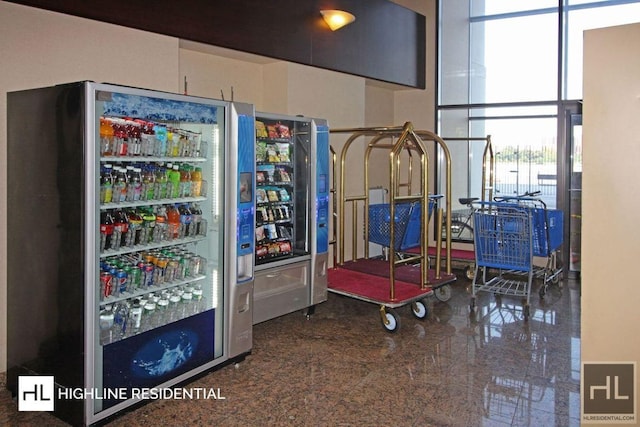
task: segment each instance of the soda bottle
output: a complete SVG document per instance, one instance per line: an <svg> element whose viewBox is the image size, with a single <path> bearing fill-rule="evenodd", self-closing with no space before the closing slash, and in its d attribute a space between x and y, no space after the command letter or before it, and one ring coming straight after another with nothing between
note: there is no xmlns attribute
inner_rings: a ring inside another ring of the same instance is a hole
<svg viewBox="0 0 640 427"><path fill-rule="evenodd" d="M154 200L156 187L155 182L155 173L153 165L146 165L142 173L142 200Z"/></svg>
<svg viewBox="0 0 640 427"><path fill-rule="evenodd" d="M180 150L180 141L181 137L178 131L172 130L174 131L168 132L168 141L170 144L170 153L168 153L168 156L173 157L179 157L181 153Z"/></svg>
<svg viewBox="0 0 640 427"><path fill-rule="evenodd" d="M153 242L158 243L166 239L168 226L168 221L166 209L164 206L160 206L156 213L156 224L154 229Z"/></svg>
<svg viewBox="0 0 640 427"><path fill-rule="evenodd" d="M128 246L127 238L127 234L129 229L129 225L127 216L123 210L119 209L115 211L114 218L114 231L118 232L120 240L117 244L119 246Z"/></svg>
<svg viewBox="0 0 640 427"><path fill-rule="evenodd" d="M186 204L182 204L178 209L180 216L180 237L192 236L191 224L192 226L192 214L189 208Z"/></svg>
<svg viewBox="0 0 640 427"><path fill-rule="evenodd" d="M120 123L116 122L114 125L117 130L114 131L114 144L115 148L114 153L117 156L127 156L128 152L127 136L126 131Z"/></svg>
<svg viewBox="0 0 640 427"><path fill-rule="evenodd" d="M111 211L106 211L101 213L100 234L100 245L101 251L103 251L111 248L112 242L112 237L114 229L114 220Z"/></svg>
<svg viewBox="0 0 640 427"><path fill-rule="evenodd" d="M168 198L167 189L168 178L167 174L167 170L162 163L161 163L156 166L155 171L155 197L158 199L163 199Z"/></svg>
<svg viewBox="0 0 640 427"><path fill-rule="evenodd" d="M196 167L191 173L191 196L196 197L200 197L202 190L202 171L200 167Z"/></svg>
<svg viewBox="0 0 640 427"><path fill-rule="evenodd" d="M105 164L102 169L101 174L100 197L100 203L111 203L113 198L113 183L114 185L113 176L113 168L111 164Z"/></svg>
<svg viewBox="0 0 640 427"><path fill-rule="evenodd" d="M143 310L142 306L140 304L140 300L136 298L133 302L130 312L130 324L132 329L136 331L140 329L141 325Z"/></svg>
<svg viewBox="0 0 640 427"><path fill-rule="evenodd" d="M180 197L180 182L181 176L178 164L174 164L168 174L168 180L170 184L171 188L171 198L176 198Z"/></svg>
<svg viewBox="0 0 640 427"><path fill-rule="evenodd" d="M191 197L191 169L190 165L184 164L180 170L180 193L179 197Z"/></svg>
<svg viewBox="0 0 640 427"><path fill-rule="evenodd" d="M154 155L160 157L167 156L167 140L168 142L167 127L159 125L154 125L153 129L156 145L155 143Z"/></svg>
<svg viewBox="0 0 640 427"><path fill-rule="evenodd" d="M111 121L104 117L100 117L100 154L103 156L113 156L113 148L114 131L112 126Z"/></svg>
<svg viewBox="0 0 640 427"><path fill-rule="evenodd" d="M196 235L201 234L200 231L200 227L202 220L202 211L199 206L198 204L193 204L190 210L191 210L192 218L192 235Z"/></svg>
<svg viewBox="0 0 640 427"><path fill-rule="evenodd" d="M169 207L167 211L168 227L168 233L169 239L177 239L180 234L180 214L176 205Z"/></svg>
<svg viewBox="0 0 640 427"><path fill-rule="evenodd" d="M143 220L141 216L134 210L130 210L127 214L129 222L129 236L127 240L131 242L130 245L142 244L141 240L141 236Z"/></svg>
<svg viewBox="0 0 640 427"><path fill-rule="evenodd" d="M141 152L141 132L140 125L134 121L129 119L130 120L126 120L127 144L127 151L129 156L139 156Z"/></svg>
<svg viewBox="0 0 640 427"><path fill-rule="evenodd" d="M142 184L141 169L130 165L126 167L126 175L128 180L127 197L126 201L139 201L141 197L142 188Z"/></svg>
<svg viewBox="0 0 640 427"><path fill-rule="evenodd" d="M142 211L143 227L143 232L144 236L142 239L144 244L151 242L153 239L154 231L156 224L156 216L152 210L148 209Z"/></svg>
<svg viewBox="0 0 640 427"><path fill-rule="evenodd" d="M113 339L114 314L111 305L108 305L101 309L99 316L100 336L100 341L102 345L110 344Z"/></svg>
<svg viewBox="0 0 640 427"><path fill-rule="evenodd" d="M127 192L128 182L126 173L126 169L119 167L115 168L115 176L113 188L113 202L125 202L127 198Z"/></svg>
<svg viewBox="0 0 640 427"><path fill-rule="evenodd" d="M113 332L113 340L116 341L121 339L125 337L127 330L127 326L129 315L129 305L127 301L122 301L117 304L114 308L114 322L112 330Z"/></svg>

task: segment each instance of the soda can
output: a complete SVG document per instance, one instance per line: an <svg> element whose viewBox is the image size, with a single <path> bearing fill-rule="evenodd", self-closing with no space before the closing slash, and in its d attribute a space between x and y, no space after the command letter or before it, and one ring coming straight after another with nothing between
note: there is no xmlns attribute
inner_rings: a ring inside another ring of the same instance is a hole
<svg viewBox="0 0 640 427"><path fill-rule="evenodd" d="M118 290L119 294L121 294L127 291L128 283L128 275L126 271L121 268L117 270L116 275L116 286Z"/></svg>
<svg viewBox="0 0 640 427"><path fill-rule="evenodd" d="M180 263L183 271L183 277L189 277L192 275L191 272L191 260L192 256L187 254L185 254L181 259Z"/></svg>
<svg viewBox="0 0 640 427"><path fill-rule="evenodd" d="M106 298L112 295L113 291L113 278L111 274L107 271L103 271L100 275L100 300L102 301Z"/></svg>
<svg viewBox="0 0 640 427"><path fill-rule="evenodd" d="M124 269L127 271L129 276L129 290L134 291L140 287L141 283L141 277L142 277L140 268L137 266L130 266Z"/></svg>
<svg viewBox="0 0 640 427"><path fill-rule="evenodd" d="M142 270L142 279L143 287L147 288L148 287L152 286L154 284L153 280L154 268L153 264L149 263L145 263Z"/></svg>
<svg viewBox="0 0 640 427"><path fill-rule="evenodd" d="M155 267L154 265L153 276L153 281L154 285L160 285L165 282L164 281L164 268L161 268L158 262L157 261ZM166 268L166 263L163 263L165 266Z"/></svg>
<svg viewBox="0 0 640 427"><path fill-rule="evenodd" d="M190 266L189 270L191 276L196 276L200 274L201 274L202 268L202 257L198 256L194 256L190 258Z"/></svg>
<svg viewBox="0 0 640 427"><path fill-rule="evenodd" d="M173 260L178 263L175 274L175 279L178 280L183 280L185 277L185 271L184 264L182 260L182 256L181 255L178 255L174 256Z"/></svg>
<svg viewBox="0 0 640 427"><path fill-rule="evenodd" d="M165 270L165 282L170 282L175 281L178 268L180 267L179 262L174 259L170 259L167 263L167 266Z"/></svg>

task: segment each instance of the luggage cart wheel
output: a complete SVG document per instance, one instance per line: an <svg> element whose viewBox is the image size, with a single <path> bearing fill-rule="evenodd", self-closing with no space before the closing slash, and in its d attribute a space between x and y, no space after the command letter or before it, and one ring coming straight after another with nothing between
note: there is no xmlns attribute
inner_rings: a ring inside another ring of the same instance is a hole
<svg viewBox="0 0 640 427"><path fill-rule="evenodd" d="M469 280L473 280L475 276L475 268L474 264L469 264L465 269L465 277Z"/></svg>
<svg viewBox="0 0 640 427"><path fill-rule="evenodd" d="M446 302L447 301L451 298L452 292L451 286L448 284L444 284L446 285L441 286L434 290L434 294L436 298L437 299L442 302Z"/></svg>
<svg viewBox="0 0 640 427"><path fill-rule="evenodd" d="M429 313L428 307L425 301L423 300L421 301L415 301L411 303L411 310L414 317L421 320L427 318L427 317Z"/></svg>
<svg viewBox="0 0 640 427"><path fill-rule="evenodd" d="M400 327L400 318L398 314L394 310L390 308L386 308L385 306L381 306L380 309L381 318L383 327L389 332L394 333L398 331Z"/></svg>

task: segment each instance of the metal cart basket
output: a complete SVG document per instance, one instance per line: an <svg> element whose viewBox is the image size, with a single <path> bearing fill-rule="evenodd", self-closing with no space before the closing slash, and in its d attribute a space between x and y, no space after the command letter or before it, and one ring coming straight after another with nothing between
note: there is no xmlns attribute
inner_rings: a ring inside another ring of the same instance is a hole
<svg viewBox="0 0 640 427"><path fill-rule="evenodd" d="M472 285L471 311L475 312L476 302L476 296L478 292L491 292L499 299L502 295L513 297L522 297L524 319L528 321L529 313L529 299L533 277L533 233L531 211L516 204L504 203L482 203L482 208L474 212L474 246L476 261L475 273ZM495 276L490 277L490 269L500 272ZM516 271L522 275L510 274Z"/></svg>
<svg viewBox="0 0 640 427"><path fill-rule="evenodd" d="M533 272L534 278L543 281L539 290L540 299L545 297L548 287L551 283L558 283L562 272L562 267L558 266L556 255L563 242L563 211L554 209L548 209L545 203L541 199L530 197L507 197L500 200L507 203L514 203L530 212L532 221L533 256L546 258L546 262L545 266L533 266Z"/></svg>
<svg viewBox="0 0 640 427"><path fill-rule="evenodd" d="M396 203L394 219L395 227L395 233L393 245L394 252L401 252L420 246L421 230L421 206L417 201L412 203ZM387 247L391 247L390 226L390 204L371 204L369 207L369 241ZM430 197L428 205L428 212L427 217L430 218L435 204L434 199Z"/></svg>

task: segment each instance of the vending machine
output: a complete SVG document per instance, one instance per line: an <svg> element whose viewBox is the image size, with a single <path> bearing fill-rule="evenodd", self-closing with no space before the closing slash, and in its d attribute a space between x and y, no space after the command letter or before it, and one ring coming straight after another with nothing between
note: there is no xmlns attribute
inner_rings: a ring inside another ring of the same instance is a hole
<svg viewBox="0 0 640 427"><path fill-rule="evenodd" d="M254 292L254 324L262 322L297 310L312 309L327 298L329 187L329 130L325 120L258 112L256 116L256 218L255 241L256 274Z"/></svg>
<svg viewBox="0 0 640 427"><path fill-rule="evenodd" d="M54 398L50 409L57 416L75 425L93 424L176 385L187 383L190 377L246 355L251 350L255 243L254 235L255 221L255 112L251 105L89 82L78 83L7 93L8 177L7 343L8 369L7 386L21 401L34 396L20 391L20 384L49 380Z"/></svg>

